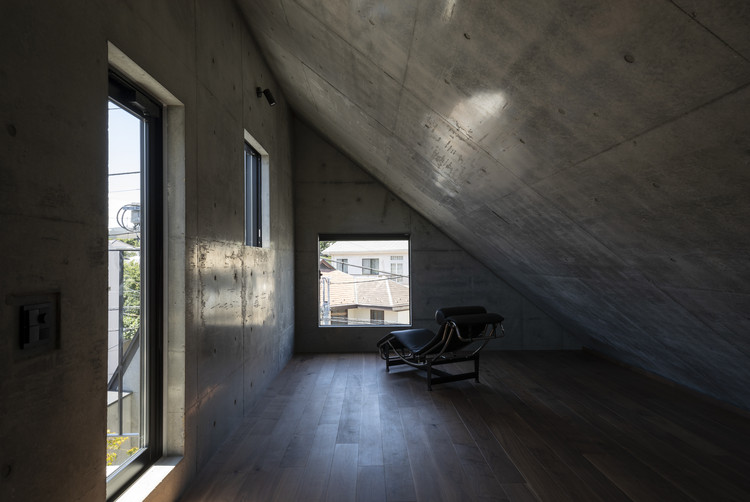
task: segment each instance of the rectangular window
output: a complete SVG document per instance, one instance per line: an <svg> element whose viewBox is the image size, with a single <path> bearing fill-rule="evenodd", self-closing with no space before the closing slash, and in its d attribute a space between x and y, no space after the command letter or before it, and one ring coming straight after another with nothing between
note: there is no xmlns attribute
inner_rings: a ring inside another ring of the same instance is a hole
<svg viewBox="0 0 750 502"><path fill-rule="evenodd" d="M375 258L362 258L362 275L378 275L380 271L379 270L379 259Z"/></svg>
<svg viewBox="0 0 750 502"><path fill-rule="evenodd" d="M391 271L391 275L390 278L395 281L401 284L408 284L407 278L404 274L404 263L391 263L390 267Z"/></svg>
<svg viewBox="0 0 750 502"><path fill-rule="evenodd" d="M110 71L108 111L108 237L108 274L109 278L108 307L107 443L106 450L107 496L111 499L118 495L142 472L160 457L162 445L162 414L163 260L163 189L161 105L116 73Z"/></svg>
<svg viewBox="0 0 750 502"><path fill-rule="evenodd" d="M390 256L390 260L393 261L402 261L404 257L402 256Z"/></svg>
<svg viewBox="0 0 750 502"><path fill-rule="evenodd" d="M341 327L356 326L411 326L410 293L408 275L409 243L408 236L400 235L319 235L319 255L318 264L319 326ZM388 264L394 255L402 259L397 263L390 263L391 274L379 269L381 263Z"/></svg>
<svg viewBox="0 0 750 502"><path fill-rule="evenodd" d="M245 218L246 225L245 232L245 244L249 246L261 247L263 239L263 212L261 155L251 146L246 141L245 146Z"/></svg>

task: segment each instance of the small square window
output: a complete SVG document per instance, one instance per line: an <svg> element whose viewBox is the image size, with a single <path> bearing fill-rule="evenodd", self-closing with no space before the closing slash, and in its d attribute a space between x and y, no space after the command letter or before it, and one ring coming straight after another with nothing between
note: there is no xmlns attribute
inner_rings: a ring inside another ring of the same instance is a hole
<svg viewBox="0 0 750 502"><path fill-rule="evenodd" d="M319 236L318 286L319 302L319 326L341 327L388 326L407 326L411 324L409 277L409 244L408 235L353 235L325 234Z"/></svg>

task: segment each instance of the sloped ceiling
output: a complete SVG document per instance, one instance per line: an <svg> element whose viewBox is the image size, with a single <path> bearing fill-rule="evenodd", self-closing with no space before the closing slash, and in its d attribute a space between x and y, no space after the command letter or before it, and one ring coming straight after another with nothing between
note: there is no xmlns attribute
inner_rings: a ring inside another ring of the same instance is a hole
<svg viewBox="0 0 750 502"><path fill-rule="evenodd" d="M359 1L331 0L238 0L238 4L294 111L475 256L598 350L750 409L750 33L750 4L744 1L484 0Z"/></svg>

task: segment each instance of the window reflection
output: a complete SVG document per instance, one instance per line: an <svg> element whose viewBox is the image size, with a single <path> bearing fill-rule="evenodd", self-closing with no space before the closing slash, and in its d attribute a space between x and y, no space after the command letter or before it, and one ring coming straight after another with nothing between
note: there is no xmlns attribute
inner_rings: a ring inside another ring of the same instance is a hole
<svg viewBox="0 0 750 502"><path fill-rule="evenodd" d="M107 350L108 370L107 397L107 476L126 463L142 446L142 357L141 232L142 185L141 152L143 121L111 101L108 105L109 146L108 187L108 336Z"/></svg>

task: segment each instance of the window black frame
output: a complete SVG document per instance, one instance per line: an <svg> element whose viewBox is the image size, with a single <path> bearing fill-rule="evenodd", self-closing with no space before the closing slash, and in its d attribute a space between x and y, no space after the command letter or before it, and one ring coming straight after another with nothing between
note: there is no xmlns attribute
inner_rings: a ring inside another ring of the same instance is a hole
<svg viewBox="0 0 750 502"><path fill-rule="evenodd" d="M247 246L262 247L263 239L262 229L263 225L262 196L262 159L261 154L257 151L246 141L244 145L245 171L245 243Z"/></svg>
<svg viewBox="0 0 750 502"><path fill-rule="evenodd" d="M164 254L163 137L162 105L137 86L115 70L109 69L108 98L141 119L147 127L142 127L142 195L143 205L141 209L142 235L141 253L142 273L142 326L144 338L145 390L146 395L144 417L144 447L126 464L107 477L106 500L113 500L124 492L143 472L157 461L163 455L163 393L164 285L163 266Z"/></svg>
<svg viewBox="0 0 750 502"><path fill-rule="evenodd" d="M412 254L411 235L408 233L319 233L317 237L318 241L318 245L316 249L320 250L320 242L325 241L339 241L346 240L350 241L389 240L404 240L408 242L407 262L409 267L409 276L411 285L412 259L411 252ZM410 321L408 325L394 324L385 324L381 326L353 325L321 325L319 311L321 303L320 292L320 287L318 287L317 311L318 311L316 324L317 328L322 329L362 328L366 329L389 328L393 327L408 328L413 326L413 300L411 286L409 289L409 315ZM320 277L319 265L322 254L319 250L317 253L318 275Z"/></svg>

